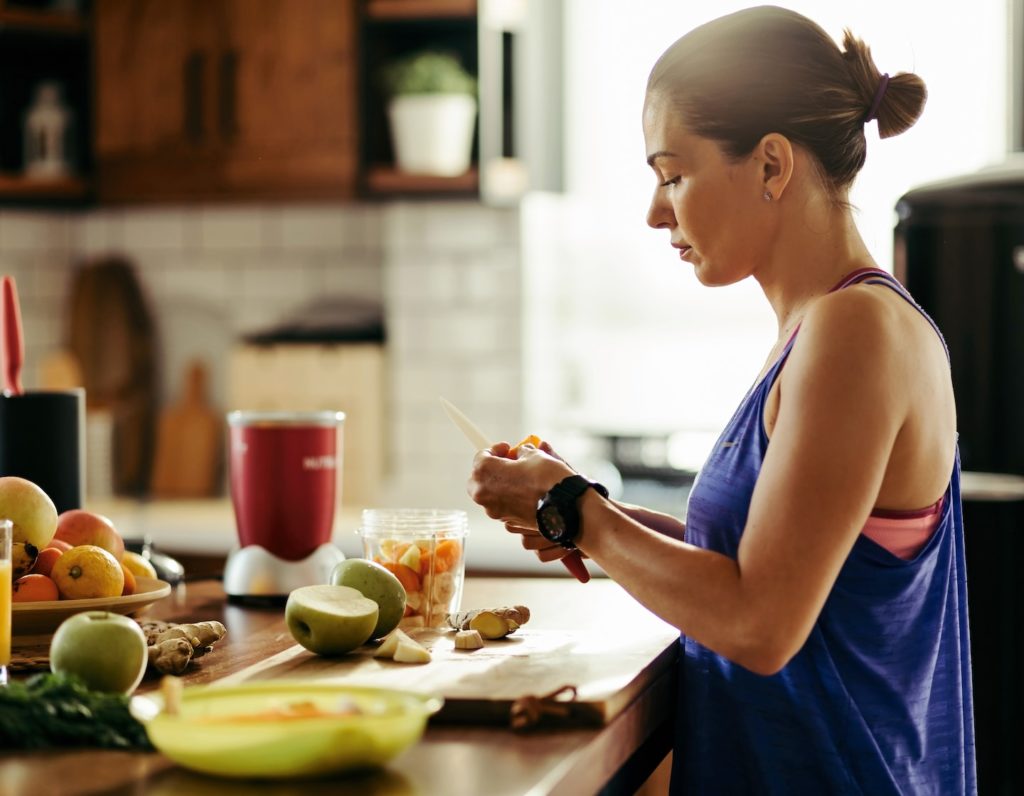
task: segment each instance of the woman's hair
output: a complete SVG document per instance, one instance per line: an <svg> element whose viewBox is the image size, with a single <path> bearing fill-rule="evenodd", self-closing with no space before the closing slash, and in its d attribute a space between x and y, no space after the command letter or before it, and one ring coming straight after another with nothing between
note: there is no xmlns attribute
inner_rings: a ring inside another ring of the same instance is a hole
<svg viewBox="0 0 1024 796"><path fill-rule="evenodd" d="M832 199L841 201L842 192L849 187L866 160L865 123L876 117L881 138L897 135L912 126L922 112L927 94L923 80L909 72L884 77L875 65L868 46L845 30L842 51L819 25L795 12L770 5L741 11L710 21L681 37L659 58L648 79L648 92L662 95L674 104L690 132L717 141L728 155L736 159L748 155L765 134L781 133L813 154Z"/></svg>

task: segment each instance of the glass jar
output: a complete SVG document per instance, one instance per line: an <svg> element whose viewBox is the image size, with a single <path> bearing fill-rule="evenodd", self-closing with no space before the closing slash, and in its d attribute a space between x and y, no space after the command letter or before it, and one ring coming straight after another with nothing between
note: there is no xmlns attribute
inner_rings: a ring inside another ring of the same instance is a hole
<svg viewBox="0 0 1024 796"><path fill-rule="evenodd" d="M377 562L396 575L407 592L407 607L400 627L445 627L447 614L459 611L465 575L465 545L468 532L468 517L465 511L437 509L368 509L363 511L359 533L362 538L364 557Z"/></svg>

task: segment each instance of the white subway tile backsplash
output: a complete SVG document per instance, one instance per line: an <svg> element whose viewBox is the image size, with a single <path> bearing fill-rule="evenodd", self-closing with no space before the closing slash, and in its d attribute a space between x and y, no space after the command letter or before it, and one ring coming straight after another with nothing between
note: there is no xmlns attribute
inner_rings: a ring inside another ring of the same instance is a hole
<svg viewBox="0 0 1024 796"><path fill-rule="evenodd" d="M376 221L378 214L375 208L341 205L290 208L283 210L280 217L281 225L281 247L291 250L307 250L374 249L379 248L379 225Z"/></svg>
<svg viewBox="0 0 1024 796"><path fill-rule="evenodd" d="M198 244L204 249L217 250L258 250L264 247L266 241L273 242L276 236L272 228L273 222L258 208L216 208L212 207L203 209L199 218Z"/></svg>
<svg viewBox="0 0 1024 796"><path fill-rule="evenodd" d="M184 212L176 209L161 208L157 210L133 210L124 214L121 221L122 247L128 252L159 250L180 251L186 244L186 226Z"/></svg>
<svg viewBox="0 0 1024 796"><path fill-rule="evenodd" d="M460 290L460 270L451 257L435 256L430 258L410 258L410 260L397 263L391 269L389 283L389 299L396 302L396 306L400 310L405 307L427 309L435 309L441 313L457 300Z"/></svg>
<svg viewBox="0 0 1024 796"><path fill-rule="evenodd" d="M219 261L205 262L187 256L179 258L168 258L161 268L152 270L151 277L156 300L170 297L195 296L209 302L223 303L229 302L238 291L234 280L230 279L225 269L219 265Z"/></svg>
<svg viewBox="0 0 1024 796"><path fill-rule="evenodd" d="M35 299L62 308L67 298L69 285L68 276L69 256L63 252L44 252L29 258L30 267L18 282L20 294L30 296Z"/></svg>
<svg viewBox="0 0 1024 796"><path fill-rule="evenodd" d="M516 210L490 208L471 202L419 203L402 202L391 205L385 211L383 220L384 232L389 245L405 253L467 249L486 251L490 249L518 244L518 214Z"/></svg>
<svg viewBox="0 0 1024 796"><path fill-rule="evenodd" d="M123 224L123 211L114 211L99 210L83 214L75 219L71 225L70 246L76 257L85 258L122 251L124 247Z"/></svg>
<svg viewBox="0 0 1024 796"><path fill-rule="evenodd" d="M5 211L0 214L0 252L48 250L66 250L68 246L68 237L69 223L66 215L53 213L35 213L23 211Z"/></svg>
<svg viewBox="0 0 1024 796"><path fill-rule="evenodd" d="M366 252L356 253L343 252L336 255L322 256L318 261L319 281L316 292L329 296L357 297L383 303L384 291L381 262L379 253Z"/></svg>
<svg viewBox="0 0 1024 796"><path fill-rule="evenodd" d="M238 276L238 299L243 302L254 300L285 304L292 304L315 298L316 283L319 275L317 269L308 267L302 260L281 257L257 261L245 267Z"/></svg>

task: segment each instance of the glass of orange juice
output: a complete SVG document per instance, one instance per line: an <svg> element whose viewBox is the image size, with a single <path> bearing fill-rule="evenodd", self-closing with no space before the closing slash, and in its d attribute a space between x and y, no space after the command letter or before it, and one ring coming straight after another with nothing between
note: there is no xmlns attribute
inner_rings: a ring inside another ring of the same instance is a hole
<svg viewBox="0 0 1024 796"><path fill-rule="evenodd" d="M10 664L11 658L12 593L12 546L13 524L9 519L0 519L0 686L6 686L8 678L7 668Z"/></svg>

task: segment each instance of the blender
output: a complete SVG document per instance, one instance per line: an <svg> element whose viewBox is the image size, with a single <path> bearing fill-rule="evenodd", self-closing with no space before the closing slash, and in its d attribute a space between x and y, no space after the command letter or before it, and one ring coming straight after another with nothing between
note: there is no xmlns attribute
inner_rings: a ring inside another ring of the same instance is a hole
<svg viewBox="0 0 1024 796"><path fill-rule="evenodd" d="M230 487L239 543L228 556L222 581L229 599L283 600L299 586L328 583L332 569L345 555L331 541L336 511L340 503L340 484L344 412L262 412L236 411L228 413Z"/></svg>

